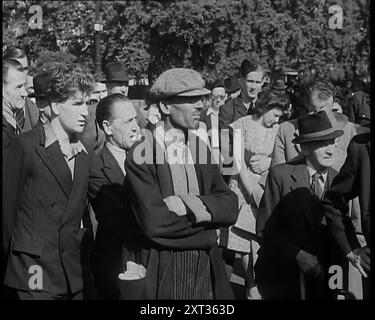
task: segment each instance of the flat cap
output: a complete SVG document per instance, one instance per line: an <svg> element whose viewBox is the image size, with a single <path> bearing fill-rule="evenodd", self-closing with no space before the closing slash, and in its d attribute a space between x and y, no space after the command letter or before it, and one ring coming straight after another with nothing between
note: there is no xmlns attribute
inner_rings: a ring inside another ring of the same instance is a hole
<svg viewBox="0 0 375 320"><path fill-rule="evenodd" d="M181 68L174 68L164 72L157 78L155 82L152 86L149 92L149 97L153 100L159 100L168 98L176 96L198 96L210 94L211 91L205 88L205 83L201 75L196 71L191 69Z"/></svg>

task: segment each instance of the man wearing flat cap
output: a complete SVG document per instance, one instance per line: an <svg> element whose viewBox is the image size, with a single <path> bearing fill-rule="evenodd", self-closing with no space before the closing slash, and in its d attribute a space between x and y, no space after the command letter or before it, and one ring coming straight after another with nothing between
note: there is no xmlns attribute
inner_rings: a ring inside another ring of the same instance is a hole
<svg viewBox="0 0 375 320"><path fill-rule="evenodd" d="M256 281L260 292L264 299L328 299L332 296L328 286L327 270L334 250L339 250L334 245L327 226L321 201L324 192L330 185L337 172L332 168L336 146L335 141L344 132L335 128L329 115L325 110L298 119L299 135L292 142L300 144L306 156L300 160L277 165L271 168L267 180L263 198L265 210L257 219L257 232L262 240L255 268Z"/></svg>
<svg viewBox="0 0 375 320"><path fill-rule="evenodd" d="M190 132L198 128L201 108L203 108L202 96L211 92L204 87L204 81L199 73L191 69L175 68L164 72L158 77L150 90L150 95L159 108L162 117L153 133L146 132L144 140L135 144L128 154L125 164L127 175L127 185L126 192L131 200L131 208L139 229L138 248L127 247L125 251L124 272L128 272L125 267L131 261L144 271L136 288L143 293L140 297L148 299L231 299L233 295L217 243L217 228L233 225L237 218L237 198L224 182L206 144ZM122 283L131 287L134 282L126 280L126 275ZM142 154L150 155L143 158Z"/></svg>

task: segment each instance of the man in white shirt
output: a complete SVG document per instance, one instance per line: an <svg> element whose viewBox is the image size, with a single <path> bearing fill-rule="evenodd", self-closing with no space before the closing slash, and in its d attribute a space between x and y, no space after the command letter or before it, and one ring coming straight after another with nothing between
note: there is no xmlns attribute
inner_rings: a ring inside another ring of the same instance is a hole
<svg viewBox="0 0 375 320"><path fill-rule="evenodd" d="M211 151L212 152L216 162L219 166L222 162L220 152L219 115L220 107L224 105L227 97L225 90L224 82L222 80L218 80L213 84L210 99L211 99L211 103L209 107L202 110L201 115L201 121L205 124L208 135L210 141Z"/></svg>

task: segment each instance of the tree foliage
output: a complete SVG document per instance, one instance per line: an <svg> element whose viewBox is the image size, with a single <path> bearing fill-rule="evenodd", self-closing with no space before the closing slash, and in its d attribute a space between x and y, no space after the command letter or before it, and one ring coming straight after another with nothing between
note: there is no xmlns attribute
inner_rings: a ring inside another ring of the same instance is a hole
<svg viewBox="0 0 375 320"><path fill-rule="evenodd" d="M354 72L359 72L369 64L370 39L369 34L370 0L236 0L232 1L220 0L191 0L187 1L101 1L100 14L104 29L101 33L101 44L102 64L115 60L122 61L134 77L147 76L151 79L170 67L190 67L200 71L208 81L236 72L242 60L255 52L270 69L276 64L293 67L303 63L313 66L322 73L330 73L331 77L337 81L351 78ZM69 53L77 57L77 62L85 64L94 71L95 50L93 25L95 21L95 1L6 1L3 5L3 44L23 44L30 58L34 60L45 50ZM27 22L30 16L27 9L34 4L40 5L43 10L43 30L27 30ZM327 23L331 16L328 11L329 5L341 5L344 14L343 29L330 30ZM14 30L22 30L22 26L26 30L24 36L16 38Z"/></svg>

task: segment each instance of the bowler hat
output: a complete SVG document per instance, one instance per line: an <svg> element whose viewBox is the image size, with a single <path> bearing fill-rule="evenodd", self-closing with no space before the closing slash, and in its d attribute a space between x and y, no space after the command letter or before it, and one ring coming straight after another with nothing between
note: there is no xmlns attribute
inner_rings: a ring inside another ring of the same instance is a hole
<svg viewBox="0 0 375 320"><path fill-rule="evenodd" d="M51 80L51 76L52 76L50 72L46 72L33 77L33 84L34 92L30 94L29 95L30 98L44 98L46 97L46 93L50 86Z"/></svg>
<svg viewBox="0 0 375 320"><path fill-rule="evenodd" d="M224 83L226 93L230 94L235 92L241 89L241 85L239 81L239 77L238 74L236 74L226 79L225 78Z"/></svg>
<svg viewBox="0 0 375 320"><path fill-rule="evenodd" d="M181 68L174 68L164 72L156 79L149 92L150 100L160 100L169 98L177 96L182 96L189 97L205 95L209 94L211 91L205 88L205 83L201 75L196 71L191 69Z"/></svg>
<svg viewBox="0 0 375 320"><path fill-rule="evenodd" d="M334 115L329 116L326 110L323 110L318 112L306 115L298 119L298 124L299 136L293 139L292 142L295 144L300 144L308 142L316 141L320 141L334 139L342 135L345 131L336 129Z"/></svg>
<svg viewBox="0 0 375 320"><path fill-rule="evenodd" d="M126 69L125 68L120 62L111 62L106 64L105 69L105 74L106 78L105 82L128 82L129 80L129 76Z"/></svg>

